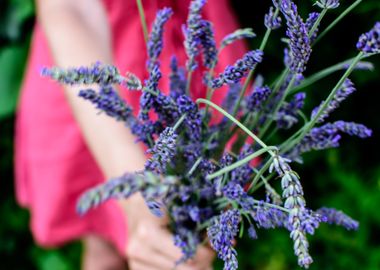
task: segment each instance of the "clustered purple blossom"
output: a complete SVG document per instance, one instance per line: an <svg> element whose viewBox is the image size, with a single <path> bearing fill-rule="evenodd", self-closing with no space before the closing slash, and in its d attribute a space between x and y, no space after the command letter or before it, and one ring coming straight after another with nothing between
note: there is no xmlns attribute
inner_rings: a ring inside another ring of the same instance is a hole
<svg viewBox="0 0 380 270"><path fill-rule="evenodd" d="M368 32L361 35L356 45L357 49L365 53L380 53L380 22L377 22L373 28Z"/></svg>
<svg viewBox="0 0 380 270"><path fill-rule="evenodd" d="M302 92L295 94L293 98L290 102L286 103L281 107L276 116L276 120L278 127L284 129L288 129L298 122L298 112L303 108L306 96L305 92Z"/></svg>
<svg viewBox="0 0 380 270"><path fill-rule="evenodd" d="M332 208L331 208L324 207L317 210L317 213L324 217L327 223L331 224L335 224L341 226L342 226L348 230L357 230L359 226L358 222L342 212Z"/></svg>
<svg viewBox="0 0 380 270"><path fill-rule="evenodd" d="M147 150L149 154L152 154L152 157L146 162L145 167L146 170L155 172L159 173L163 173L166 171L166 167L176 153L176 143L177 135L172 127L167 127L162 132L159 137L152 149Z"/></svg>
<svg viewBox="0 0 380 270"><path fill-rule="evenodd" d="M292 1L288 0L282 0L280 4L280 9L286 19L288 28L286 33L290 41L290 55L291 59L290 70L294 73L302 73L306 70L306 65L310 57L311 49L310 40L308 36L308 32L305 24L299 14L298 15L297 7Z"/></svg>
<svg viewBox="0 0 380 270"><path fill-rule="evenodd" d="M170 95L175 101L180 95L184 95L186 90L186 83L187 83L185 75L185 70L182 68L178 67L178 61L177 59L174 55L171 60L171 64L170 65L171 69L170 80Z"/></svg>
<svg viewBox="0 0 380 270"><path fill-rule="evenodd" d="M185 38L184 44L186 52L188 57L187 68L189 71L193 71L197 68L197 64L195 61L196 56L200 53L199 47L201 43L199 36L202 31L202 21L201 12L203 7L206 3L206 0L195 0L190 3L189 13L186 26L183 26L183 30Z"/></svg>
<svg viewBox="0 0 380 270"><path fill-rule="evenodd" d="M209 69L214 68L217 62L217 57L218 51L216 47L216 41L215 43L214 33L211 22L202 19L201 23L201 27L202 31L199 37L201 46L202 46L203 61L203 65Z"/></svg>
<svg viewBox="0 0 380 270"><path fill-rule="evenodd" d="M271 89L267 86L263 86L265 87L258 87L255 89L253 91L246 99L246 108L248 112L256 112L260 110L263 106L265 102L269 97L271 93Z"/></svg>
<svg viewBox="0 0 380 270"><path fill-rule="evenodd" d="M321 13L315 12L311 12L313 13L310 13L305 23L306 28L308 33L311 31L314 25L317 21L320 14ZM317 27L314 31L310 37L310 41L311 43L315 41L317 37L319 29L318 26Z"/></svg>
<svg viewBox="0 0 380 270"><path fill-rule="evenodd" d="M290 231L290 236L293 240L294 244L294 250L295 254L298 258L298 264L303 267L307 268L313 261L309 253L309 244L302 223L305 217L306 203L303 194L303 189L298 176L291 168L288 163L290 161L277 155L273 159L269 172L276 171L281 178L281 184L283 191L282 195L285 200L284 207L290 211L288 220Z"/></svg>
<svg viewBox="0 0 380 270"><path fill-rule="evenodd" d="M322 123L329 115L332 112L339 107L340 103L343 101L356 90L354 85L350 79L346 79L343 84L342 86L337 92L331 101L327 106L326 108L318 118L316 123ZM320 106L317 107L313 109L311 116L313 118L316 116L320 108L324 103L324 101L323 101Z"/></svg>
<svg viewBox="0 0 380 270"><path fill-rule="evenodd" d="M96 106L96 108L104 112L109 116L115 118L116 120L120 120L128 123L132 117L133 119L132 110L120 97L112 86L102 86L98 93L92 89L88 89L80 90L78 95L84 99L88 100Z"/></svg>
<svg viewBox="0 0 380 270"><path fill-rule="evenodd" d="M149 55L148 68L150 69L158 60L158 58L162 50L163 46L163 31L164 25L169 19L173 13L172 9L170 8L164 8L158 11L150 33L149 39L147 43L148 57Z"/></svg>
<svg viewBox="0 0 380 270"><path fill-rule="evenodd" d="M262 62L263 52L260 50L256 50L248 52L244 55L242 59L237 60L233 66L227 66L224 71L224 72L220 74L217 78L213 79L211 83L212 88L219 88L225 84L239 83L242 78L246 76L247 72L254 69L258 63Z"/></svg>
<svg viewBox="0 0 380 270"><path fill-rule="evenodd" d="M233 246L233 241L238 232L241 219L239 211L235 209L231 210L227 210L220 215L212 220L212 224L208 227L207 232L211 244L213 248L217 253L218 257L224 261L224 270L234 270L238 269L237 253Z"/></svg>
<svg viewBox="0 0 380 270"><path fill-rule="evenodd" d="M313 128L291 151L288 155L291 159L297 159L302 154L308 152L312 150L320 150L330 148L338 147L341 137L341 133L346 133L352 136L356 136L362 138L367 138L372 135L372 131L363 125L352 122L336 121L337 122L324 124L323 126Z"/></svg>
<svg viewBox="0 0 380 270"><path fill-rule="evenodd" d="M44 67L41 71L41 76L49 77L54 80L60 83L70 85L93 84L98 84L102 86L116 84L124 86L132 90L137 90L141 89L141 82L135 75L131 73L127 73L126 77L122 76L116 67L112 65L103 64L99 62L97 62L88 67L71 68L65 69L57 67L49 68Z"/></svg>
<svg viewBox="0 0 380 270"><path fill-rule="evenodd" d="M281 24L282 20L281 17L275 14L275 10L274 7L270 7L269 12L265 15L264 24L266 27L266 28L274 30L279 28L280 26L281 28Z"/></svg>

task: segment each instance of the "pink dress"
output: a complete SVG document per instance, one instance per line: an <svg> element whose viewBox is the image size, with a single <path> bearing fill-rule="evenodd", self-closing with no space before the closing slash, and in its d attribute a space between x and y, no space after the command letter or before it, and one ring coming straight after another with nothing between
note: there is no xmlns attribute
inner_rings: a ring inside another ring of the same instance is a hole
<svg viewBox="0 0 380 270"><path fill-rule="evenodd" d="M91 211L83 217L77 215L75 208L78 197L87 189L104 181L104 178L87 147L60 86L39 75L40 67L54 65L42 28L37 24L34 31L28 65L23 85L17 116L15 149L16 189L18 202L23 206L29 208L31 213L31 229L37 243L43 246L56 246L74 239L78 239L87 234L94 233L111 241L123 254L126 244L126 224L121 210L115 202L111 201ZM130 71L142 78L146 77L145 65L146 55L141 25L135 1L117 0L104 0L104 4L107 12L112 31L115 65L122 71ZM171 56L175 54L179 59L180 64L184 64L186 60L183 48L183 41L181 26L186 20L189 1L161 0L147 0L143 2L149 26L154 19L157 10L165 6L173 7L174 14L166 26L164 37L164 50L161 56L163 74L169 74L169 64ZM227 34L238 28L229 6L227 0L210 0L204 11L204 16L213 22L216 30L216 38L218 42ZM238 43L228 48L222 55L217 68L218 73L227 63L232 63L245 52L244 43ZM138 105L139 93L127 93L126 99L135 109ZM206 95L204 88L194 85L192 92L194 98ZM168 78L163 76L161 88L167 92ZM215 97L215 102L220 102L225 91L218 91ZM195 76L193 82L199 81L200 77L199 71Z"/></svg>

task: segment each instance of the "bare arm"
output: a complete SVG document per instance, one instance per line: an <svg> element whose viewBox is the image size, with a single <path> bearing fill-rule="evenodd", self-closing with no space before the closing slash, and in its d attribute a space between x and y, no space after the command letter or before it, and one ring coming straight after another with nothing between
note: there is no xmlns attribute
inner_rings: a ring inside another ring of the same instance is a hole
<svg viewBox="0 0 380 270"><path fill-rule="evenodd" d="M38 18L44 29L52 54L57 65L62 67L83 66L99 61L106 63L112 63L112 56L110 31L104 8L100 0L37 0ZM145 158L144 153L135 143L132 135L124 125L105 115L98 115L90 104L77 97L78 89L67 87L65 93L84 136L87 144L102 170L107 177L119 176L126 171L136 171L144 168ZM131 270L138 269L172 269L175 261L181 256L179 249L174 247L171 234L162 228L162 222L149 213L140 195L136 195L122 204L127 213L128 219L128 246L127 253ZM209 250L202 248L194 263L182 265L176 269L208 269L213 256Z"/></svg>

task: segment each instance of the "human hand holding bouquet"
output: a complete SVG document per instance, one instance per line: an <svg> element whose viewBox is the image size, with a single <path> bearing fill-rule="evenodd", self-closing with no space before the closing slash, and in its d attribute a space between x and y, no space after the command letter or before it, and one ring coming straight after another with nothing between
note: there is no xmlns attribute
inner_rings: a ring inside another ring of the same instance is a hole
<svg viewBox="0 0 380 270"><path fill-rule="evenodd" d="M65 84L99 84L100 91L89 89L82 90L79 95L116 120L124 122L136 137L148 147L149 158L145 164L144 170L114 178L84 194L78 205L78 210L81 214L111 198L121 199L128 198L140 192L152 213L158 216L169 215L168 227L174 235L174 244L182 249L182 257L177 263L184 262L195 256L198 247L207 240L223 261L225 269L238 269L238 263L233 243L239 233L242 237L245 232L253 239L257 238L257 228L272 229L283 228L289 231L299 266L307 268L312 262L306 235L313 234L321 222L340 225L350 230L358 228L358 222L339 211L331 208L321 208L315 211L307 207L299 175L289 166L293 162L302 162L302 154L314 150L320 150L338 146L343 133L364 138L371 136L371 130L360 124L342 121L324 123L332 111L356 89L348 77L355 69L367 67L368 63L361 61L366 57L380 52L380 23L376 24L372 30L361 36L357 44L358 56L306 78L303 74L318 36L320 23L328 10L339 6L339 0L321 0L316 3L322 9L322 13L311 13L305 22L298 13L296 5L290 0L273 0L273 6L265 17L266 33L259 49L248 52L238 61L225 69L223 73L214 75L214 67L221 49L238 39L255 36L248 30L236 31L224 39L218 49L215 43L211 23L202 18L201 12L206 0L195 0L191 3L187 24L183 29L188 60L185 73L173 57L170 76L171 82L169 95L163 94L158 88L158 82L162 76L158 59L162 48L162 34L164 25L171 15L171 10L167 8L160 10L147 40L149 60L147 64L150 78L143 83L133 74L122 75L115 67L98 63L86 68L58 69L44 69L43 74ZM285 68L275 81L264 85L265 80L257 80L255 85L250 91L249 83L258 64L265 59L264 51L272 30L280 28L282 19L286 22L287 47L285 51ZM308 115L301 111L306 95L301 89L337 70L346 70L325 100ZM191 99L192 73L201 64L196 60L199 54L203 54L203 65L210 71L203 77L208 90L207 98ZM132 109L121 99L113 87L114 83L133 90L141 90L140 109L138 118L132 114ZM210 101L214 91L226 84L230 87L222 107ZM282 142L273 141L273 135L280 129L287 130L290 136ZM224 117L219 123L210 125L214 113L221 113ZM225 145L235 133L237 138L230 150ZM260 156L259 164L252 166L249 161ZM149 117L152 110L157 115L157 119ZM244 77L248 77L242 86L240 82ZM248 144L247 137L254 139ZM263 187L265 194L258 191ZM277 192L280 187L282 195Z"/></svg>

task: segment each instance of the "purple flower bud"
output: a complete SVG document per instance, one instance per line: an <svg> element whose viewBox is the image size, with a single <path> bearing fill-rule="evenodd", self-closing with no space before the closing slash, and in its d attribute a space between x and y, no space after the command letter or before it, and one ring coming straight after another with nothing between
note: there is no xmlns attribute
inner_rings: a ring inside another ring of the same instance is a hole
<svg viewBox="0 0 380 270"><path fill-rule="evenodd" d="M311 51L311 47L306 26L298 13L296 5L292 1L288 0L282 0L280 5L280 9L284 15L286 19L288 28L287 31L287 35L290 40L290 52L289 54L291 58L290 70L294 73L302 73L306 70L306 65L310 57Z"/></svg>
<svg viewBox="0 0 380 270"><path fill-rule="evenodd" d="M132 109L126 104L122 98L120 98L115 89L111 86L103 86L98 93L91 89L79 90L79 96L89 101L95 105L97 109L98 109L117 120L123 121L129 124L129 122L133 117L132 113Z"/></svg>
<svg viewBox="0 0 380 270"><path fill-rule="evenodd" d="M311 12L313 13L310 13L305 23L306 28L308 33L309 33L316 22L320 14L316 12ZM315 40L316 38L319 30L318 27L317 27L314 32L310 38L310 42L316 41Z"/></svg>
<svg viewBox="0 0 380 270"><path fill-rule="evenodd" d="M358 221L354 220L350 217L342 212L337 210L333 208L328 208L324 207L317 210L317 213L321 215L326 218L326 222L330 224L335 224L341 226L342 226L348 230L357 230L359 226L359 225Z"/></svg>
<svg viewBox="0 0 380 270"><path fill-rule="evenodd" d="M159 173L165 173L167 164L171 161L176 152L176 144L177 134L175 134L173 128L167 127L160 135L160 136L153 147L147 151L152 154L152 157L146 162L145 166L146 170L153 171Z"/></svg>
<svg viewBox="0 0 380 270"><path fill-rule="evenodd" d="M163 28L165 23L166 23L173 13L172 9L170 8L164 8L158 11L154 22L152 28L147 45L149 59L148 64L148 69L151 69L155 64L158 60L158 58L162 50L163 46Z"/></svg>
<svg viewBox="0 0 380 270"><path fill-rule="evenodd" d="M317 121L317 123L322 123L328 117L330 113L339 107L340 103L346 99L351 94L356 91L355 87L350 79L346 79L341 88L341 89L338 90L333 98L319 117ZM318 112L320 108L324 102L322 102L321 105L313 109L311 117L314 118Z"/></svg>
<svg viewBox="0 0 380 270"><path fill-rule="evenodd" d="M365 53L380 53L380 22L377 22L373 28L368 32L361 35L357 44L357 49Z"/></svg>
<svg viewBox="0 0 380 270"><path fill-rule="evenodd" d="M267 28L270 29L274 30L279 28L280 26L281 28L281 17L277 16L275 16L274 7L270 7L269 11L265 16L264 23Z"/></svg>
<svg viewBox="0 0 380 270"><path fill-rule="evenodd" d="M253 32L251 28L246 28L244 29L239 29L230 34L226 35L223 39L221 43L220 48L222 49L227 46L238 40L246 38L253 38L256 36Z"/></svg>

